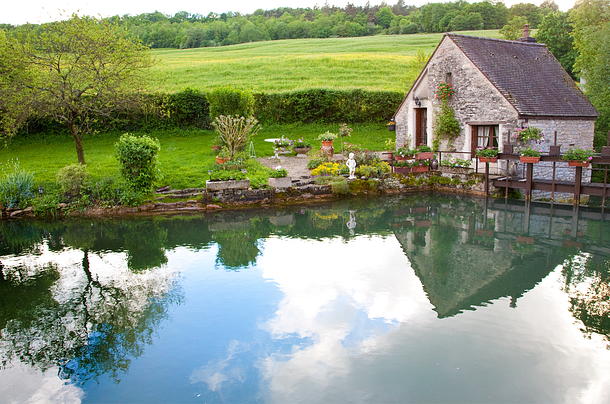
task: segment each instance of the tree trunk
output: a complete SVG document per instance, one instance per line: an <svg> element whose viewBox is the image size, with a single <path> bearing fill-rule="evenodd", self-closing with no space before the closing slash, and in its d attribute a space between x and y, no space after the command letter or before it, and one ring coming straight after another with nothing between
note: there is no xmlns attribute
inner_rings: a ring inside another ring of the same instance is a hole
<svg viewBox="0 0 610 404"><path fill-rule="evenodd" d="M70 121L69 124L69 129L72 136L75 142L76 149L78 161L79 165L80 164L86 165L85 161L84 152L81 139L79 136L78 129L74 121Z"/></svg>

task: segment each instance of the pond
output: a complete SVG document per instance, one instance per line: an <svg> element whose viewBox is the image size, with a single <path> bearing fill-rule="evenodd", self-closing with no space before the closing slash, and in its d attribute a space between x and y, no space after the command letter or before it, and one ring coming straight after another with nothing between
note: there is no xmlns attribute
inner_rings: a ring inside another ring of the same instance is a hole
<svg viewBox="0 0 610 404"><path fill-rule="evenodd" d="M0 401L11 403L226 403L461 402L610 403L610 215L591 209L436 195L414 195L265 209L258 209L188 216L87 220L0 222Z"/></svg>

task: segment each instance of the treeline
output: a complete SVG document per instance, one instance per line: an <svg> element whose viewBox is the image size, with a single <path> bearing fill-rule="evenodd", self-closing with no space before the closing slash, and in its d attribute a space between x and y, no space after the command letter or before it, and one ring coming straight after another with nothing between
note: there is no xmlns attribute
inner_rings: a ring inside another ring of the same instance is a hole
<svg viewBox="0 0 610 404"><path fill-rule="evenodd" d="M170 16L157 11L133 16L127 15L110 17L119 25L125 28L129 35L141 39L144 44L153 48L192 48L221 46L252 42L273 40L307 38L353 37L383 34L391 35L489 29L500 29L515 17L525 17L532 28L537 28L544 16L559 9L554 0L546 0L539 6L528 3L520 3L507 8L504 3L486 1L475 3L463 1L427 4L420 7L405 5L404 0L399 0L392 7L383 2L379 5L356 6L349 3L344 8L326 5L322 7L306 8L282 7L270 10L257 9L252 15L229 12L220 14L210 13L205 16L182 11ZM0 29L18 32L23 26L0 25Z"/></svg>

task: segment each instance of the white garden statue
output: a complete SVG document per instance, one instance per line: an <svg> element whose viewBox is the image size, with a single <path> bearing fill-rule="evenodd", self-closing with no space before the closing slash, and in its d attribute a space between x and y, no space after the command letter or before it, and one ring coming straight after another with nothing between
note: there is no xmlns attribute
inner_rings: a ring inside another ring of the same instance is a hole
<svg viewBox="0 0 610 404"><path fill-rule="evenodd" d="M356 162L354 159L354 153L349 153L349 157L346 163L349 169L349 175L348 179L356 179L355 174Z"/></svg>

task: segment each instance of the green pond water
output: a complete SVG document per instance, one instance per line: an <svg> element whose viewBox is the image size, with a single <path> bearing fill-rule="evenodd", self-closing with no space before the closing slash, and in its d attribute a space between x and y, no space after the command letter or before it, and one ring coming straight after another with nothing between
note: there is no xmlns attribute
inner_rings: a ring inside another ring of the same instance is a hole
<svg viewBox="0 0 610 404"><path fill-rule="evenodd" d="M0 222L0 403L479 403L610 403L610 217L594 210L437 195L416 195L313 205L184 216L122 219Z"/></svg>

